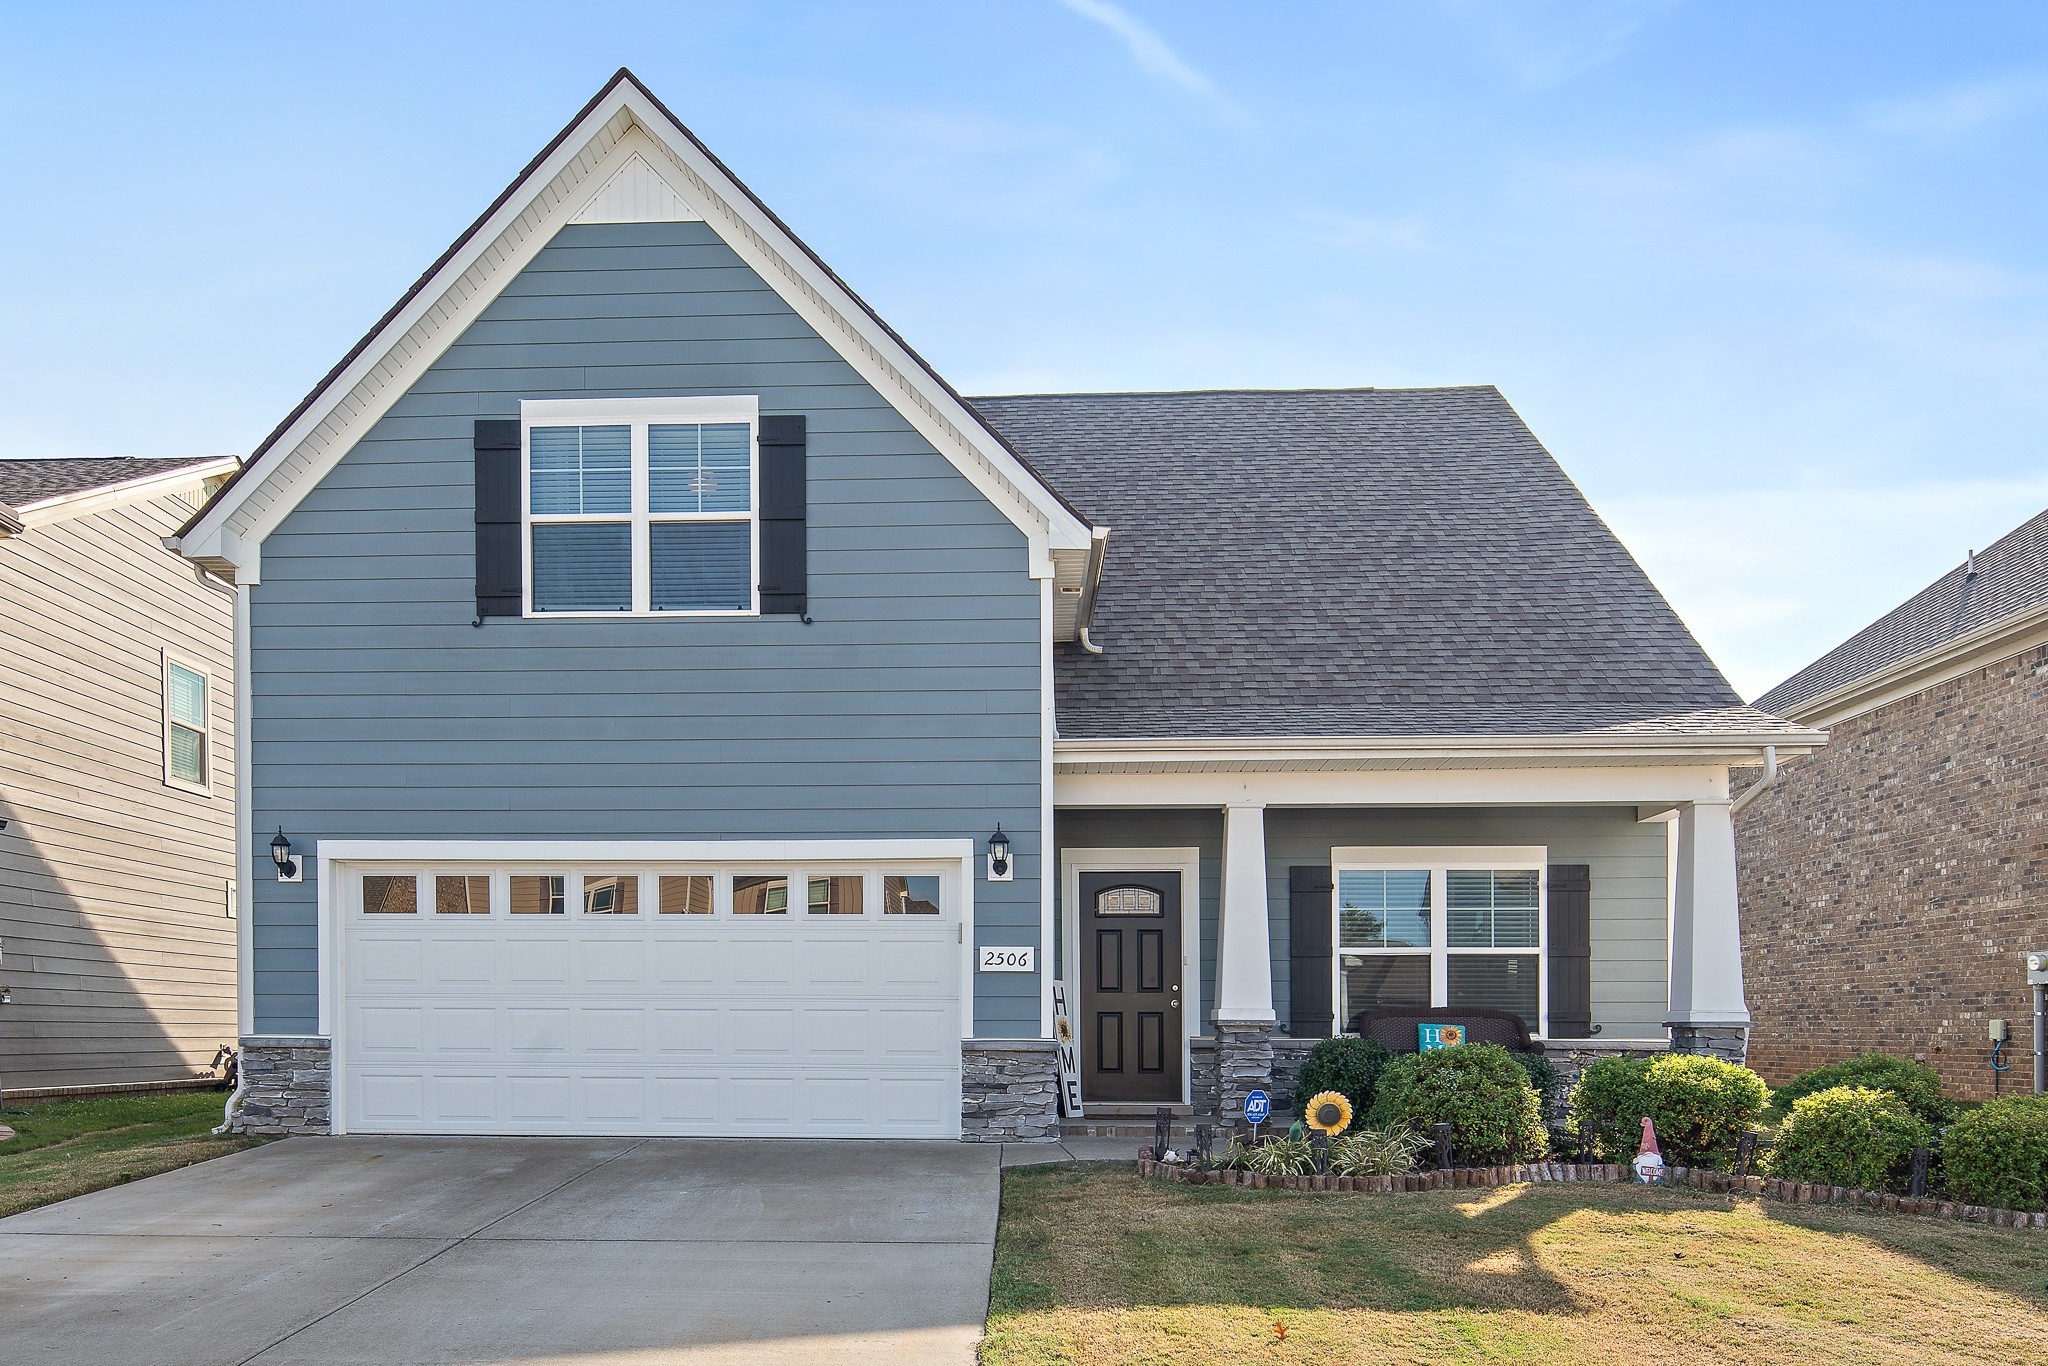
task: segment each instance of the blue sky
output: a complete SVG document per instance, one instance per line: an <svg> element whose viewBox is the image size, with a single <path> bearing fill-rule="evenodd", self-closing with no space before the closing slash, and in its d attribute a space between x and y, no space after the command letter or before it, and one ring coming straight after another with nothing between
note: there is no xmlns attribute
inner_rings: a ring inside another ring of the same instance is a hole
<svg viewBox="0 0 2048 1366"><path fill-rule="evenodd" d="M10 455L246 453L617 66L627 64L963 391L1493 383L1501 388L1647 566L1745 696L1761 691L2048 502L2048 5L1629 1L1286 4L1008 0L976 4L605 4L377 4L341 6L46 6L12 12L0 134L11 182L0 350L0 452Z"/></svg>

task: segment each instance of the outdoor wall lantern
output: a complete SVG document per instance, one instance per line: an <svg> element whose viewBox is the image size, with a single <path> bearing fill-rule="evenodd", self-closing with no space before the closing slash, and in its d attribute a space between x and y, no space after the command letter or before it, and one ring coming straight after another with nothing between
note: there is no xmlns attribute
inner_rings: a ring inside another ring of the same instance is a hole
<svg viewBox="0 0 2048 1366"><path fill-rule="evenodd" d="M995 832L988 840L988 881L993 882L1007 882L1012 880L1011 841L998 824Z"/></svg>
<svg viewBox="0 0 2048 1366"><path fill-rule="evenodd" d="M269 847L278 872L278 881L285 883L294 883L302 880L300 861L292 857L292 846L280 827Z"/></svg>

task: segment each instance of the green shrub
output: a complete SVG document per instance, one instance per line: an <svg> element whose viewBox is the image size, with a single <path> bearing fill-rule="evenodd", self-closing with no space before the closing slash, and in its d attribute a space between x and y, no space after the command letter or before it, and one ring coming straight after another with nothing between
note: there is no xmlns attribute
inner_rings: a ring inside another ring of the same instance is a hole
<svg viewBox="0 0 2048 1366"><path fill-rule="evenodd" d="M1556 1068L1544 1054L1510 1050L1510 1055L1525 1071L1533 1088L1537 1092L1545 1117L1550 1114L1557 1095L1560 1078Z"/></svg>
<svg viewBox="0 0 2048 1366"><path fill-rule="evenodd" d="M2048 1096L2023 1096L1986 1103L1962 1114L1945 1132L1942 1149L1943 1172L1949 1192L1964 1202L2001 1208L2036 1210L2048 1209Z"/></svg>
<svg viewBox="0 0 2048 1366"><path fill-rule="evenodd" d="M1900 1097L1920 1118L1939 1126L1954 1118L1954 1103L1943 1095L1940 1077L1933 1068L1890 1054L1872 1051L1854 1059L1834 1063L1799 1074L1774 1093L1769 1118L1776 1123L1788 1115L1799 1098L1836 1087L1862 1087L1886 1091Z"/></svg>
<svg viewBox="0 0 2048 1366"><path fill-rule="evenodd" d="M1385 1176L1401 1174L1413 1169L1417 1157L1428 1144L1421 1136L1405 1128L1381 1130L1361 1129L1332 1139L1329 1146L1329 1166L1332 1173L1345 1176Z"/></svg>
<svg viewBox="0 0 2048 1366"><path fill-rule="evenodd" d="M1929 1144L1933 1127L1915 1113L1901 1096L1877 1088L1837 1086L1796 1099L1766 1160L1766 1170L1772 1177L1815 1184L1882 1191L1904 1173L1914 1149Z"/></svg>
<svg viewBox="0 0 2048 1366"><path fill-rule="evenodd" d="M1406 1127L1426 1135L1435 1123L1449 1123L1454 1150L1460 1160L1477 1166L1540 1157L1546 1145L1541 1103L1524 1070L1509 1051L1495 1044L1469 1044L1398 1057L1389 1062L1381 1073L1371 1117L1375 1128Z"/></svg>
<svg viewBox="0 0 2048 1366"><path fill-rule="evenodd" d="M1759 1076L1743 1067L1702 1055L1666 1054L1646 1059L1603 1058L1586 1068L1570 1095L1570 1124L1590 1138L1596 1155L1605 1162L1630 1162L1640 1145L1642 1118L1651 1117L1665 1161L1678 1166L1728 1166L1742 1133L1758 1124L1771 1095Z"/></svg>
<svg viewBox="0 0 2048 1366"><path fill-rule="evenodd" d="M1308 1100L1323 1091L1335 1091L1345 1095L1350 1102L1355 1116L1363 1116L1371 1109L1378 1079L1387 1062L1394 1056L1385 1046L1373 1041L1354 1037L1335 1037L1319 1041L1310 1052L1302 1067L1293 1099L1293 1110L1297 1116L1305 1113Z"/></svg>

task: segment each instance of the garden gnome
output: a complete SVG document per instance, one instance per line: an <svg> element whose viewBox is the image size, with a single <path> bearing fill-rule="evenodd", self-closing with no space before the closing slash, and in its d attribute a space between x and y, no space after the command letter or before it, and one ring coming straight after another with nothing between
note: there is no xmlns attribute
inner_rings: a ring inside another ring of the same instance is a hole
<svg viewBox="0 0 2048 1366"><path fill-rule="evenodd" d="M1646 1184L1655 1184L1661 1182L1665 1169L1665 1164L1660 1152L1651 1118L1646 1115L1642 1121L1642 1137L1638 1154L1632 1164L1638 1180Z"/></svg>

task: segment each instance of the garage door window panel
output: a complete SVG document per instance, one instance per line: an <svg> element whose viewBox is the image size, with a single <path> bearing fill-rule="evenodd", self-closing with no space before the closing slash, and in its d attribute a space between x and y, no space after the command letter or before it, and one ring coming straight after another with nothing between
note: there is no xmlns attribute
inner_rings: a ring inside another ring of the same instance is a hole
<svg viewBox="0 0 2048 1366"><path fill-rule="evenodd" d="M750 916L769 915L787 915L789 908L789 893L790 879L785 875L738 875L733 878L733 914Z"/></svg>
<svg viewBox="0 0 2048 1366"><path fill-rule="evenodd" d="M707 875L663 875L658 878L657 908L660 915L711 915L714 907L714 879Z"/></svg>
<svg viewBox="0 0 2048 1366"><path fill-rule="evenodd" d="M602 874L585 874L581 880L580 906L583 914L591 916L631 916L639 913L639 879L637 874Z"/></svg>
<svg viewBox="0 0 2048 1366"><path fill-rule="evenodd" d="M366 915L412 915L418 912L418 879L415 874L368 874L362 878L362 908Z"/></svg>
<svg viewBox="0 0 2048 1366"><path fill-rule="evenodd" d="M486 874L441 874L434 877L434 908L437 915L488 915L493 907L490 891L491 878Z"/></svg>
<svg viewBox="0 0 2048 1366"><path fill-rule="evenodd" d="M822 876L809 878L808 909L812 916L862 915L864 905L864 878L860 876Z"/></svg>
<svg viewBox="0 0 2048 1366"><path fill-rule="evenodd" d="M940 896L941 880L938 876L908 876L884 875L883 880L883 910L886 915L937 916L941 914Z"/></svg>
<svg viewBox="0 0 2048 1366"><path fill-rule="evenodd" d="M509 880L509 912L516 916L547 915L564 915L567 908L567 875L513 874Z"/></svg>

